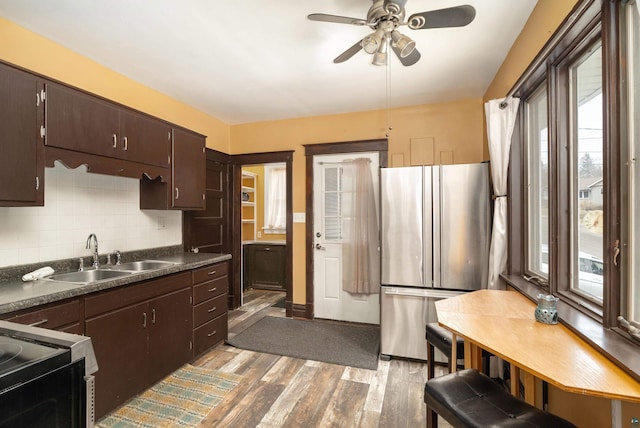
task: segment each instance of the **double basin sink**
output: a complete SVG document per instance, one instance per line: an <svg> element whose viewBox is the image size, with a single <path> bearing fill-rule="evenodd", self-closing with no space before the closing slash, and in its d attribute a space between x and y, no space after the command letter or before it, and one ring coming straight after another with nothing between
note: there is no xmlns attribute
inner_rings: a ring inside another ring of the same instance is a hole
<svg viewBox="0 0 640 428"><path fill-rule="evenodd" d="M55 274L46 278L46 279L55 281L64 282L88 284L128 276L135 273L139 273L166 268L177 264L173 262L150 260L143 260L141 261L129 262L118 265L106 265L97 269L92 268L80 271L65 273Z"/></svg>

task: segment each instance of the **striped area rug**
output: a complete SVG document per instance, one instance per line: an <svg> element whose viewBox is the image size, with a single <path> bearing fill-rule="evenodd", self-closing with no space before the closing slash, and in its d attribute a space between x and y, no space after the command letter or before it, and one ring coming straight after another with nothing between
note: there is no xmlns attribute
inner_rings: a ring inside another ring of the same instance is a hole
<svg viewBox="0 0 640 428"><path fill-rule="evenodd" d="M96 426L100 428L112 428L147 427L151 428L166 427L193 427L199 424L213 408L223 400L226 394L232 390L240 382L241 376L229 373L225 373L197 367L187 364L140 395L131 400L123 406L100 421Z"/></svg>

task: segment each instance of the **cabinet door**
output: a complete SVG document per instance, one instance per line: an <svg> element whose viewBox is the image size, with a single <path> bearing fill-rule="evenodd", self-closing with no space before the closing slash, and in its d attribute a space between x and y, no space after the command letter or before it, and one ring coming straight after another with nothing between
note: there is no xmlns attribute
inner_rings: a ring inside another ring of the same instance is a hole
<svg viewBox="0 0 640 428"><path fill-rule="evenodd" d="M183 365L192 358L192 334L193 316L191 300L191 289L187 288L155 299L149 302L150 315L149 334L149 384L153 384Z"/></svg>
<svg viewBox="0 0 640 428"><path fill-rule="evenodd" d="M147 302L111 312L86 321L85 326L87 336L91 337L99 368L96 374L96 420L145 389L147 385L147 326L150 321Z"/></svg>
<svg viewBox="0 0 640 428"><path fill-rule="evenodd" d="M124 159L122 147L118 134L119 128L119 110L114 106L102 100L72 89L54 84L46 84L46 113L45 117L46 135L46 145L71 150L98 155Z"/></svg>
<svg viewBox="0 0 640 428"><path fill-rule="evenodd" d="M38 95L38 84L36 77L0 64L0 205L43 205L43 181L44 167L38 165L38 153L41 144L39 135L40 131L40 122L38 118L38 105L42 105Z"/></svg>
<svg viewBox="0 0 640 428"><path fill-rule="evenodd" d="M286 255L285 246L281 245L252 245L255 247L253 253L252 280L253 286L258 288L285 289L285 267Z"/></svg>
<svg viewBox="0 0 640 428"><path fill-rule="evenodd" d="M172 174L173 178L172 207L186 209L204 209L205 181L206 176L205 141L202 136L177 129L173 129L172 158Z"/></svg>
<svg viewBox="0 0 640 428"><path fill-rule="evenodd" d="M120 118L120 147L122 151L122 155L128 160L140 163L164 167L168 168L170 164L169 160L172 128L159 120L144 116L133 112L125 111L121 111Z"/></svg>

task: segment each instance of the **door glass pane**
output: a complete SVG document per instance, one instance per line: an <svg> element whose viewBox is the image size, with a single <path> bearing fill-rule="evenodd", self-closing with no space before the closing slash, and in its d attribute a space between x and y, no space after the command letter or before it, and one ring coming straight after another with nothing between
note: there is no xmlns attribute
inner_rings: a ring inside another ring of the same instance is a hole
<svg viewBox="0 0 640 428"><path fill-rule="evenodd" d="M527 231L528 237L527 244L527 270L533 274L548 279L549 268L548 263L548 225L549 221L548 212L549 193L548 184L548 131L546 86L542 86L526 103L527 137L527 185L528 191L527 218L528 226Z"/></svg>
<svg viewBox="0 0 640 428"><path fill-rule="evenodd" d="M323 195L324 217L324 230L323 236L325 241L335 241L341 239L341 203L340 192L341 186L342 168L338 167L323 167L324 183Z"/></svg>
<svg viewBox="0 0 640 428"><path fill-rule="evenodd" d="M637 159L640 154L640 41L640 15L637 3L628 5L628 51L629 63L628 75L629 117L628 123L629 127L630 151L629 155L630 163L630 211L629 215L631 235L629 240L630 252L629 263L631 274L629 284L629 302L626 306L628 311L628 319L640 324L640 196L640 166Z"/></svg>
<svg viewBox="0 0 640 428"><path fill-rule="evenodd" d="M603 293L603 226L605 214L603 210L604 194L603 169L603 113L602 84L602 50L599 43L590 49L580 60L571 67L572 123L572 206L572 289L596 300L602 303Z"/></svg>

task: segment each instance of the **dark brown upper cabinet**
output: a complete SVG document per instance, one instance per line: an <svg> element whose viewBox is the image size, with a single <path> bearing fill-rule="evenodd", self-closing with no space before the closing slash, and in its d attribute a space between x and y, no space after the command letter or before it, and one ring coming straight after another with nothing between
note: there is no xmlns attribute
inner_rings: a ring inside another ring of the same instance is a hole
<svg viewBox="0 0 640 428"><path fill-rule="evenodd" d="M170 209L193 210L205 210L206 168L205 137L199 134L180 129L174 128L171 149L171 176L167 183L158 178L153 181L144 176L141 181L140 192L140 209Z"/></svg>
<svg viewBox="0 0 640 428"><path fill-rule="evenodd" d="M55 83L47 83L46 88L46 114L45 118L46 134L46 146L113 158L144 164L168 168L170 164L169 154L171 134L171 126L159 120L148 117L94 96Z"/></svg>
<svg viewBox="0 0 640 428"><path fill-rule="evenodd" d="M5 65L0 64L0 206L44 206L44 164L42 158L42 139L40 134L42 125L43 111L41 94L42 84L37 77Z"/></svg>

